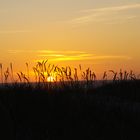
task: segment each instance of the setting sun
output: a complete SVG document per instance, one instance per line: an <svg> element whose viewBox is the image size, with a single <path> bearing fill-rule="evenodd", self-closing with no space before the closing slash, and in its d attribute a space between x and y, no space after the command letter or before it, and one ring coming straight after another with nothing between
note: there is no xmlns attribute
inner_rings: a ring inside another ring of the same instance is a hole
<svg viewBox="0 0 140 140"><path fill-rule="evenodd" d="M52 76L49 76L47 79L48 82L54 82L55 80L56 79Z"/></svg>

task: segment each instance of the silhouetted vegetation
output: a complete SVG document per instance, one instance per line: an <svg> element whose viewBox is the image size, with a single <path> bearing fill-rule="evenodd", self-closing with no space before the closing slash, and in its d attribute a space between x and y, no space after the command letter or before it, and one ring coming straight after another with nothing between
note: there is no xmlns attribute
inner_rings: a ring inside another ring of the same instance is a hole
<svg viewBox="0 0 140 140"><path fill-rule="evenodd" d="M13 67L10 63L10 70L8 67L5 72L0 64L1 78L2 84L0 87L0 106L1 116L0 118L2 130L8 134L6 135L3 133L5 139L24 140L53 140L62 139L69 140L73 139L94 140L100 140L108 138L119 140L131 139L137 136L137 132L140 127L140 82L135 74L131 70L129 73L121 70L117 72L110 70L103 73L103 78L101 81L97 80L96 74L89 68L84 72L79 64L79 69L75 68L73 71L70 67L60 68L53 65L46 65L47 61L38 62L33 68L35 75L35 83L30 82L30 76L28 63L26 63L27 75L21 72L17 73L18 78L16 80L13 73ZM50 76L55 76L54 82L48 82L47 79ZM107 75L112 73L112 80L108 81ZM12 83L8 83L8 79L10 76L13 81ZM81 74L79 78L79 70ZM131 133L135 130L135 134Z"/></svg>

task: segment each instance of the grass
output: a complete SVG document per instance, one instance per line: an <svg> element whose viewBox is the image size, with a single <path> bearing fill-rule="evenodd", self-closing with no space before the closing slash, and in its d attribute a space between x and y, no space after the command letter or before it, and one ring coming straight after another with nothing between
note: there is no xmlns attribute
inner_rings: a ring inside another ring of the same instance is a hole
<svg viewBox="0 0 140 140"><path fill-rule="evenodd" d="M47 82L47 78L50 76L56 77L53 79L55 79L54 82L67 81L76 81L83 80L90 81L94 81L98 78L97 77L94 71L93 71L89 68L88 68L84 71L83 72L82 67L83 66L79 65L79 68L76 68L72 69L72 68L68 66L64 67L60 67L50 64L48 64L48 60L40 62L39 63L38 61L32 69L34 73L36 83L37 82ZM8 78L11 77L11 82L17 82L26 81L27 83L30 82L30 74L29 69L29 65L26 61L25 65L26 64L27 73L19 72L17 74L18 78L16 77L14 77L13 66L11 62L9 66L4 72L3 67L3 66L1 63L0 66L1 78L1 82L3 82L3 75L5 79L5 82L8 82ZM139 78L139 74L138 76L136 76L131 69L129 73L125 69L124 73L121 68L119 72L116 72L112 70L106 71L103 74L103 78L100 80L107 80L109 74L110 75L112 72L112 79L113 81L120 80L135 80Z"/></svg>
<svg viewBox="0 0 140 140"><path fill-rule="evenodd" d="M71 69L69 66L65 67L60 67L49 64L47 60L42 62L38 62L33 68L35 76L35 83L30 82L29 69L28 63L26 63L27 73L19 72L17 74L17 80L13 75L13 69L12 65L4 71L2 65L0 65L1 77L4 76L4 80L2 86L0 86L0 109L1 113L0 117L2 132L5 137L5 139L24 140L52 140L63 139L68 140L75 139L92 140L112 139L116 140L134 139L134 136L139 136L137 132L140 127L140 81L132 71L129 72L121 70L117 72L110 70L103 73L103 79L99 82L95 73L89 68L84 71L83 72L81 64L78 68ZM48 82L47 79L50 76L56 76L54 82ZM112 80L108 83L108 74L112 74ZM7 83L10 76L13 81L12 83ZM101 87L97 84L101 82ZM8 135L4 135L5 131ZM136 133L133 135L133 130Z"/></svg>

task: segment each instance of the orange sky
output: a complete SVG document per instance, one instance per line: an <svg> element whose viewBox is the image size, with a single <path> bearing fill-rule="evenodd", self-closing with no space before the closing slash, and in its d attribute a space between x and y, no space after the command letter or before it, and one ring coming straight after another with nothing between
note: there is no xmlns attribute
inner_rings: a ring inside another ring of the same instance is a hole
<svg viewBox="0 0 140 140"><path fill-rule="evenodd" d="M132 1L128 0L124 1L120 0L116 1L112 0L103 1L105 0L94 1L88 0L73 0L69 1L61 0L39 0L25 0L22 2L17 0L9 1L11 0L6 0L0 3L0 63L4 63L5 70L11 61L16 72L21 71L25 71L25 63L29 62L31 69L36 61L41 61L45 59L49 59L49 63L53 63L59 65L69 65L77 68L79 64L82 64L84 68L91 67L97 73L100 75L103 71L111 69L118 70L121 68L129 70L133 69L136 73L140 73L140 43L139 39L140 35L140 2L137 0Z"/></svg>

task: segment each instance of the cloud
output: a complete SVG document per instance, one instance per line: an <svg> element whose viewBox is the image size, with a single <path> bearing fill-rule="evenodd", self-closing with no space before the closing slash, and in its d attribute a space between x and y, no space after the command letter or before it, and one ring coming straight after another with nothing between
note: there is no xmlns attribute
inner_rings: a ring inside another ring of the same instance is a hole
<svg viewBox="0 0 140 140"><path fill-rule="evenodd" d="M88 9L78 12L81 14L82 14L82 15L76 18L71 20L71 23L75 24L78 23L87 23L95 21L97 22L101 21L114 20L115 16L116 18L116 20L114 21L122 20L124 21L133 19L137 17L134 12L133 15L122 14L118 14L118 12L127 11L138 9L140 9L140 3L136 3L138 4L124 5L119 6L105 7L102 8ZM130 17L132 18L129 18Z"/></svg>
<svg viewBox="0 0 140 140"><path fill-rule="evenodd" d="M99 59L97 60L102 59L117 59L128 60L133 59L131 57L123 55L101 55L97 56L93 56L92 58L93 60L96 59L96 60Z"/></svg>
<svg viewBox="0 0 140 140"><path fill-rule="evenodd" d="M74 61L89 60L101 60L114 59L129 60L131 59L131 57L123 55L97 55L95 54L82 51L58 51L44 50L40 50L38 51L38 55L40 59L41 60L46 59L46 58L50 60L48 61L55 61L53 62L60 61Z"/></svg>
<svg viewBox="0 0 140 140"><path fill-rule="evenodd" d="M81 11L82 12L86 13L91 12L105 12L110 11L108 12L113 11L120 11L132 9L136 9L140 8L140 3L138 3L136 4L126 5L116 6L101 8L93 9L89 9Z"/></svg>
<svg viewBox="0 0 140 140"><path fill-rule="evenodd" d="M65 55L59 54L40 54L37 56L44 57L63 57Z"/></svg>
<svg viewBox="0 0 140 140"><path fill-rule="evenodd" d="M112 20L104 22L106 23L104 24L121 24L126 22L127 20L127 22L132 20L138 17L136 16L123 16L119 17L113 17Z"/></svg>
<svg viewBox="0 0 140 140"><path fill-rule="evenodd" d="M21 54L25 53L27 55L31 55L31 54L39 58L35 61L40 61L48 59L48 60L53 62L64 61L74 61L95 60L120 60L118 59L123 60L128 60L132 59L131 57L124 55L98 55L93 53L89 53L85 51L70 51L72 50L62 51L46 50L9 50L8 53L14 54L21 53Z"/></svg>
<svg viewBox="0 0 140 140"><path fill-rule="evenodd" d="M51 54L56 53L61 54L59 53L64 54L82 54L86 52L82 51L73 51L69 50L65 51L61 51L47 50L37 50L38 53L43 54Z"/></svg>
<svg viewBox="0 0 140 140"><path fill-rule="evenodd" d="M70 56L68 56L56 58L51 59L50 61L76 61L81 60L79 61L84 60L101 60L114 59L112 60L116 59L125 60L129 60L133 58L126 56L119 56L105 55L96 55L88 54L84 54L84 55Z"/></svg>
<svg viewBox="0 0 140 140"><path fill-rule="evenodd" d="M38 51L38 56L41 58L45 58L45 57L49 58L49 61L59 61L74 60L80 60L82 58L88 57L93 55L94 54L89 54L83 51L57 51L45 50L41 50L43 51Z"/></svg>
<svg viewBox="0 0 140 140"><path fill-rule="evenodd" d="M35 52L33 53L38 53L38 55L47 55L60 54L83 54L86 52L82 51L73 51L69 50L63 51L59 51L55 50L57 51L53 50L26 50L18 49L20 50L14 49L12 50L8 50L9 53L30 53Z"/></svg>

